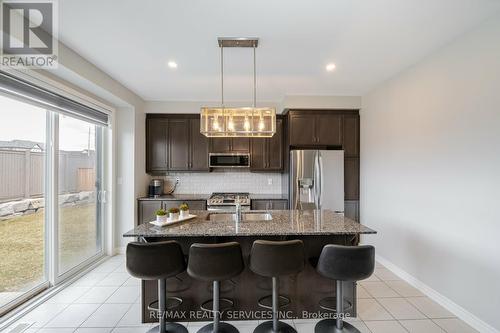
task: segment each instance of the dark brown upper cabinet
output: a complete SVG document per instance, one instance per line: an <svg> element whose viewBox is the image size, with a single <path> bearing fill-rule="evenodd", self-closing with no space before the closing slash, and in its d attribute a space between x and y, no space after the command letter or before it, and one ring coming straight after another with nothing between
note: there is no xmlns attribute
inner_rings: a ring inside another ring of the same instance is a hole
<svg viewBox="0 0 500 333"><path fill-rule="evenodd" d="M188 170L190 166L190 135L190 128L189 119L178 119L172 118L168 120L168 148L169 146L168 170L178 171L179 170Z"/></svg>
<svg viewBox="0 0 500 333"><path fill-rule="evenodd" d="M147 159L146 168L147 172L164 171L168 169L168 146L167 141L168 119L148 119L146 121L146 161Z"/></svg>
<svg viewBox="0 0 500 333"><path fill-rule="evenodd" d="M316 145L315 120L315 115L292 113L294 114L290 114L289 123L289 128L290 136L289 143L290 145L301 146Z"/></svg>
<svg viewBox="0 0 500 333"><path fill-rule="evenodd" d="M150 173L155 173L167 171L209 171L208 164L208 154L209 140L200 133L200 119L194 115L148 115L146 122L146 170Z"/></svg>
<svg viewBox="0 0 500 333"><path fill-rule="evenodd" d="M359 120L359 114L351 114L349 115L344 115L343 120L343 147L345 154L345 156L350 157L359 157L360 138L359 125L360 127Z"/></svg>
<svg viewBox="0 0 500 333"><path fill-rule="evenodd" d="M360 159L356 157L344 157L344 184L345 200L359 200L359 187Z"/></svg>
<svg viewBox="0 0 500 333"><path fill-rule="evenodd" d="M343 137L342 134L342 114L338 113L333 113L326 111L290 111L289 116L290 125L289 128L289 145L294 146L342 146Z"/></svg>
<svg viewBox="0 0 500 333"><path fill-rule="evenodd" d="M283 138L283 118L276 118L276 133L270 138L251 138L251 165L250 167L251 171L282 171L284 163L283 162L283 145L284 147Z"/></svg>
<svg viewBox="0 0 500 333"><path fill-rule="evenodd" d="M190 119L190 161L189 170L194 171L208 171L209 169L208 163L209 141L207 137L200 133L200 118Z"/></svg>
<svg viewBox="0 0 500 333"><path fill-rule="evenodd" d="M250 150L250 142L249 138L228 138L225 137L221 138L211 138L210 142L210 152L215 153L248 153Z"/></svg>

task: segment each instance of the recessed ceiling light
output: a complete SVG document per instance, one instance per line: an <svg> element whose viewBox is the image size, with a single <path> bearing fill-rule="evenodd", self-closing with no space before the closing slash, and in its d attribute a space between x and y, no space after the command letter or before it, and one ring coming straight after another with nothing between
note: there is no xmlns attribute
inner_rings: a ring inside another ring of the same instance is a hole
<svg viewBox="0 0 500 333"><path fill-rule="evenodd" d="M336 69L336 65L334 63L330 63L326 65L326 70L330 72L335 70Z"/></svg>
<svg viewBox="0 0 500 333"><path fill-rule="evenodd" d="M173 61L168 61L167 65L168 65L169 68L173 68L174 69L178 67L177 63Z"/></svg>

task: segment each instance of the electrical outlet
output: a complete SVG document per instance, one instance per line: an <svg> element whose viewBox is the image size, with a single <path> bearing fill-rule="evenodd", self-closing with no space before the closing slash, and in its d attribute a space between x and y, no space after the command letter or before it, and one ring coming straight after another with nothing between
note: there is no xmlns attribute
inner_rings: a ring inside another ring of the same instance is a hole
<svg viewBox="0 0 500 333"><path fill-rule="evenodd" d="M268 185L272 185L273 183L273 179L272 178L268 178L267 181Z"/></svg>

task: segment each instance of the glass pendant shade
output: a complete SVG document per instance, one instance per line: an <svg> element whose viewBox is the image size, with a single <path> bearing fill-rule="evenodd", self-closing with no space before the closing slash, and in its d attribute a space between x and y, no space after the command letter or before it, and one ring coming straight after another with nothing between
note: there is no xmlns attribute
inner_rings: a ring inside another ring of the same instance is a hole
<svg viewBox="0 0 500 333"><path fill-rule="evenodd" d="M200 124L200 133L208 137L272 137L276 131L276 112L274 108L261 108L245 107L233 108L211 107L201 107Z"/></svg>

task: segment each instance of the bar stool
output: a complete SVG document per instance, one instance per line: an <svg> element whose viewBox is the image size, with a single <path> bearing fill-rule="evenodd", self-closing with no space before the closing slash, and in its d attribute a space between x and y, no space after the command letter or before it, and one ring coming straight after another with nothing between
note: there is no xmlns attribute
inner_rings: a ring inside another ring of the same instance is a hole
<svg viewBox="0 0 500 333"><path fill-rule="evenodd" d="M272 310L273 316L272 321L266 321L262 323L255 328L254 333L266 333L270 332L277 333L296 333L295 329L289 325L279 320L279 316L278 312L279 308L279 276L298 274L305 266L305 255L303 242L299 240L277 241L256 240L252 246L250 258L250 269L255 273L262 276L272 278Z"/></svg>
<svg viewBox="0 0 500 333"><path fill-rule="evenodd" d="M373 274L375 263L375 248L369 245L361 246L326 245L323 249L320 256L317 267L318 273L325 277L336 281L336 319L325 319L318 322L315 327L315 333L338 333L342 332L355 333L360 333L359 330L349 323L343 321L344 304L342 282L345 281L353 282L365 279Z"/></svg>
<svg viewBox="0 0 500 333"><path fill-rule="evenodd" d="M166 279L177 275L186 270L186 265L181 247L176 241L163 241L162 242L146 243L134 242L127 244L126 255L126 267L128 272L135 277L144 280L158 280L158 301L159 325L149 330L148 333L188 333L188 329L180 324L176 323L167 323L166 318Z"/></svg>
<svg viewBox="0 0 500 333"><path fill-rule="evenodd" d="M237 276L243 271L244 265L240 243L234 242L227 243L213 244L204 244L196 243L191 245L189 253L189 258L187 271L190 276L201 281L209 281L213 282L213 297L212 301L213 322L201 328L197 333L238 333L237 328L232 325L220 321L220 300L226 300L232 307L233 301L225 299L220 299L220 281L228 280ZM206 306L209 301L203 303L201 307L203 310L210 311Z"/></svg>

